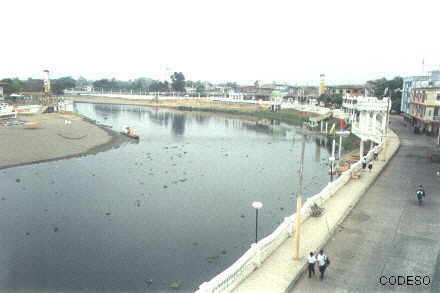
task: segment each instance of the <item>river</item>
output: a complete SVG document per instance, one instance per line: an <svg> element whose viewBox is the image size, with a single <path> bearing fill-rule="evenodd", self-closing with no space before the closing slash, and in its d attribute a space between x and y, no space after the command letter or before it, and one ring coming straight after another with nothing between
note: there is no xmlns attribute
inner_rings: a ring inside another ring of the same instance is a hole
<svg viewBox="0 0 440 293"><path fill-rule="evenodd" d="M194 291L203 281L207 281L228 267L248 249L255 238L255 211L251 206L252 201L261 201L264 205L259 214L259 239L271 233L284 218L294 212L295 195L298 189L298 173L301 143L304 138L299 128L272 121L257 122L211 114L132 106L74 103L75 111L119 130L126 124L135 128L142 139L95 155L6 169L0 172L1 193L0 208L0 289L9 291L104 292L168 291L173 283L178 283L178 292ZM306 137L304 180L304 193L306 197L318 193L329 180L326 163L329 157L328 150L320 145L318 138Z"/></svg>

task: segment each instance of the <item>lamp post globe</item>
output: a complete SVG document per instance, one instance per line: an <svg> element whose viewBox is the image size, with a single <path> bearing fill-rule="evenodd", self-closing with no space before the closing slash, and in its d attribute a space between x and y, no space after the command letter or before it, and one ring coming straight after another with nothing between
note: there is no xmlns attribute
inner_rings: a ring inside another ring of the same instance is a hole
<svg viewBox="0 0 440 293"><path fill-rule="evenodd" d="M264 205L260 202L255 201L255 202L252 203L252 207L255 208L256 212L256 221L255 238L255 243L257 243L258 239L258 210L262 208L263 206Z"/></svg>
<svg viewBox="0 0 440 293"><path fill-rule="evenodd" d="M258 210L259 209L263 207L263 204L260 202L253 202L252 205L252 207Z"/></svg>

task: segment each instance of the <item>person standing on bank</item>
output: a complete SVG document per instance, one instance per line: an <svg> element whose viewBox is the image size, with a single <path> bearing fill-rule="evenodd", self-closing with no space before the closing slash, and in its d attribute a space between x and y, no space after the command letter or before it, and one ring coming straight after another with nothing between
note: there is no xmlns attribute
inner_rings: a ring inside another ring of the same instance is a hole
<svg viewBox="0 0 440 293"><path fill-rule="evenodd" d="M313 252L310 252L310 254L308 258L308 274L310 279L313 273L314 276L315 274L315 265L317 261L317 260Z"/></svg>
<svg viewBox="0 0 440 293"><path fill-rule="evenodd" d="M327 267L329 266L330 262L329 258L325 255L323 250L320 250L320 251L317 257L318 264L319 266L320 278L321 282L324 278L324 274Z"/></svg>
<svg viewBox="0 0 440 293"><path fill-rule="evenodd" d="M377 160L378 158L378 151L376 150L374 150L374 160Z"/></svg>

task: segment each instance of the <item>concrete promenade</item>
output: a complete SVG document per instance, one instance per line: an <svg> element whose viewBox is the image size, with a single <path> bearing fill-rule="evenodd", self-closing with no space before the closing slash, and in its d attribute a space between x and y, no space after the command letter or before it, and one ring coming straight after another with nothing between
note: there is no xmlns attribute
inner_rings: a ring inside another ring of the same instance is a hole
<svg viewBox="0 0 440 293"><path fill-rule="evenodd" d="M324 214L316 219L312 217L306 220L302 225L300 238L301 240L300 252L301 260L293 260L293 252L294 248L293 237L287 239L267 260L233 291L237 293L260 293L284 292L289 291L293 286L296 280L301 277L302 272L306 269L306 257L310 251L316 251L325 246L334 233L338 230L343 229L339 224L343 221L362 196L374 182L391 158L399 148L399 139L396 134L391 132L389 136L386 152L387 161L375 161L371 172L367 170L363 171L360 179L351 180L329 199L326 202L323 206L325 210ZM338 260L333 258L331 253L329 255L332 260L332 266L328 269L329 276L336 271ZM351 247L352 243L340 243L340 247ZM310 288L303 288L299 291L310 292L315 292ZM315 279L318 287L324 284ZM334 288L327 287L328 292L333 292Z"/></svg>
<svg viewBox="0 0 440 293"><path fill-rule="evenodd" d="M387 292L391 291L402 292L440 292L440 198L438 192L440 178L435 174L440 169L440 165L432 163L429 157L435 145L435 138L422 135L415 135L410 127L405 127L401 117L392 117L392 127L399 136L402 144L398 152L382 174L345 220L325 249L332 261L326 280L320 282L316 279L309 279L303 275L290 292L345 292ZM403 285L380 285L380 277L400 276L428 276L425 281L431 280L428 286ZM415 199L415 191L420 183L424 186L427 194L424 204L419 208Z"/></svg>

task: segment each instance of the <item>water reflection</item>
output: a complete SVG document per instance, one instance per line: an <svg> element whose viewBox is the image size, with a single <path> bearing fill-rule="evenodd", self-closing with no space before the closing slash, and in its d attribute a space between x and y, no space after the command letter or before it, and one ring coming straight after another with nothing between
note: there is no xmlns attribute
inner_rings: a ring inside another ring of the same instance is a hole
<svg viewBox="0 0 440 293"><path fill-rule="evenodd" d="M186 116L183 114L174 113L172 120L172 131L175 136L181 136L184 134L185 130Z"/></svg>

